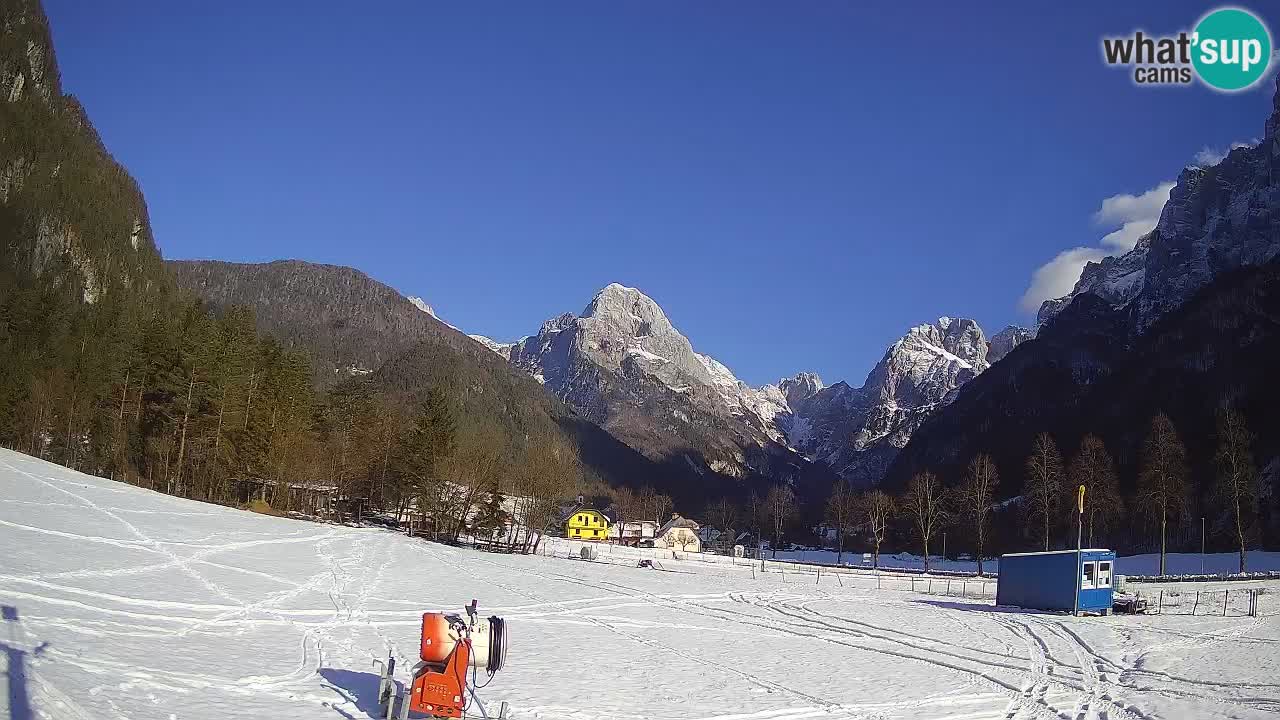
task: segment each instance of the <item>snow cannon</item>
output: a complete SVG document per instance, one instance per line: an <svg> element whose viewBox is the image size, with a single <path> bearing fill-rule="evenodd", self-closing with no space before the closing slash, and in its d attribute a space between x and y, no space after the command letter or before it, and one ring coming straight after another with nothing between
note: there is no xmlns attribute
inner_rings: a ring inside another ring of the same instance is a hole
<svg viewBox="0 0 1280 720"><path fill-rule="evenodd" d="M391 655L385 663L376 661L382 668L379 690L379 704L384 717L403 720L412 712L436 718L464 718L470 697L481 718L506 718L507 704L503 702L498 716L489 715L476 695L478 673L483 670L487 678L482 687L505 665L507 646L506 626L503 619L495 616L484 619L478 617L477 604L474 600L465 609L466 616L448 613L429 612L423 614L419 651L420 660L413 669L411 683L407 688L394 680L395 660Z"/></svg>

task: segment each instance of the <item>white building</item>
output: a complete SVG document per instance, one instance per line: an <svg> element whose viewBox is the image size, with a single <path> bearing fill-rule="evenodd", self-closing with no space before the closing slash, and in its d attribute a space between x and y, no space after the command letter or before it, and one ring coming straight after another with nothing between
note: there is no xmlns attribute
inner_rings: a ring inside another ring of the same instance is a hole
<svg viewBox="0 0 1280 720"><path fill-rule="evenodd" d="M670 520L655 532L654 547L659 548L665 548L682 552L701 552L701 541L698 534L699 523L674 513Z"/></svg>
<svg viewBox="0 0 1280 720"><path fill-rule="evenodd" d="M618 520L610 525L608 535L610 541L619 542L626 545L635 545L641 540L650 540L654 538L658 529L658 523L650 520Z"/></svg>

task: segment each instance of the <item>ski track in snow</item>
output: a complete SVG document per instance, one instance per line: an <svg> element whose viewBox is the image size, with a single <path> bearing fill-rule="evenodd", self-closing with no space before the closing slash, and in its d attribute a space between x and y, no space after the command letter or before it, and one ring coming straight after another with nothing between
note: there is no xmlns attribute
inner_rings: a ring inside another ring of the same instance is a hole
<svg viewBox="0 0 1280 720"><path fill-rule="evenodd" d="M35 719L194 718L260 717L349 719L368 717L376 681L372 661L392 654L403 669L414 663L421 612L457 609L476 597L483 613L507 617L513 638L509 664L481 694L490 703L508 700L515 720L767 720L919 718L930 720L1150 720L1187 717L1260 718L1280 714L1280 614L1257 618L1184 616L1087 618L1012 612L983 601L877 589L869 574L806 576L752 573L751 566L662 560L663 571L635 568L635 551L611 551L598 562L565 559L566 543L555 541L561 558L491 555L410 539L389 531L310 524L200 504L84 475L0 449L0 602L18 615L0 626L6 661L24 663L4 676L23 679Z"/></svg>

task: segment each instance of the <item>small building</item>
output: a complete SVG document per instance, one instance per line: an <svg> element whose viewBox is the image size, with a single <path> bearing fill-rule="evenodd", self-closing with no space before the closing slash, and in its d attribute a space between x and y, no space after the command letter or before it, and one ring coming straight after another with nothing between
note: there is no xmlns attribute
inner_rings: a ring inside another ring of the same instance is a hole
<svg viewBox="0 0 1280 720"><path fill-rule="evenodd" d="M651 520L619 520L609 523L608 537L612 540L617 541L624 545L637 545L642 540L652 540L655 536L659 524Z"/></svg>
<svg viewBox="0 0 1280 720"><path fill-rule="evenodd" d="M698 534L699 524L693 520L683 517L678 514L673 514L672 518L655 533L654 546L660 548L666 548L683 552L701 552L701 541Z"/></svg>
<svg viewBox="0 0 1280 720"><path fill-rule="evenodd" d="M608 517L601 512L587 506L577 506L568 516L566 522L566 538L582 540L604 541L608 539L610 522Z"/></svg>
<svg viewBox="0 0 1280 720"><path fill-rule="evenodd" d="M1000 557L996 604L1051 611L1072 611L1076 606L1076 593L1079 592L1079 610L1109 614L1113 603L1113 579L1115 572L1115 552L1105 549L1086 549L1079 552L1079 561L1076 550L1005 554Z"/></svg>

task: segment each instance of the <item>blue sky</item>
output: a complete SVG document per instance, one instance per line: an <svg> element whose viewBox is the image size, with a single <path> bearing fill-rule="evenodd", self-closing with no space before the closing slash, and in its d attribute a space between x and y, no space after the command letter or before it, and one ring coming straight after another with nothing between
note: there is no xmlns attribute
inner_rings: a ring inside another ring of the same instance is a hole
<svg viewBox="0 0 1280 720"><path fill-rule="evenodd" d="M742 2L182 2L46 0L66 90L81 98L109 148L139 179L165 256L260 261L291 257L353 266L433 305L443 320L503 340L533 333L548 316L582 309L596 290L615 280L653 296L694 343L755 385L806 369L857 384L906 327L943 315L975 317L988 331L1033 320L1018 304L1038 268L1074 247L1096 256L1104 237L1154 202L1115 202L1097 219L1107 197L1151 191L1202 152L1259 137L1271 103L1269 90L1223 96L1201 88L1140 88L1101 61L1100 37L1133 31L1172 32L1191 26L1211 5L1200 3L1017 3L998 8L966 3Z"/></svg>

